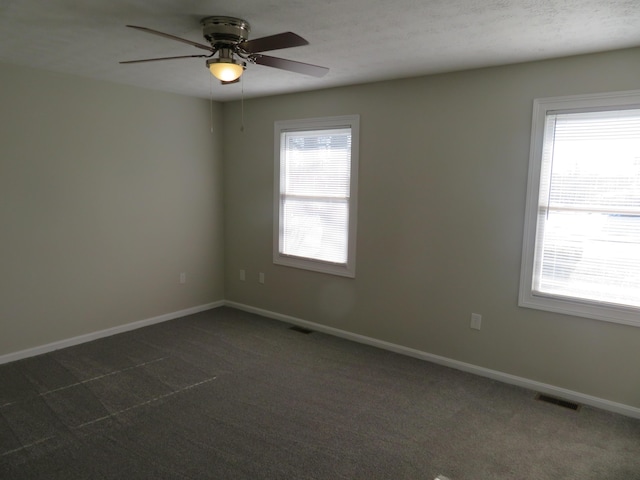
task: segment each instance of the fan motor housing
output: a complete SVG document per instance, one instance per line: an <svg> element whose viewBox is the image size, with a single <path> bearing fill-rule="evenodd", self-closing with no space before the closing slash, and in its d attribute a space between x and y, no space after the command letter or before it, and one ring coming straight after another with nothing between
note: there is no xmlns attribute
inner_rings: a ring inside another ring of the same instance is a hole
<svg viewBox="0 0 640 480"><path fill-rule="evenodd" d="M248 40L250 31L250 26L248 22L239 18L223 16L212 16L201 19L201 23L203 30L203 36L213 46L223 44L237 44Z"/></svg>

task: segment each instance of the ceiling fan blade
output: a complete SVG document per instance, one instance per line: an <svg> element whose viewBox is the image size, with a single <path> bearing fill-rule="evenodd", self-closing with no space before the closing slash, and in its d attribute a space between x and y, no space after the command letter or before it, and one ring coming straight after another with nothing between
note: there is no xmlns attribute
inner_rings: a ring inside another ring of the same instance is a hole
<svg viewBox="0 0 640 480"><path fill-rule="evenodd" d="M158 61L177 59L188 58L203 58L210 57L207 55L188 55L184 56L177 56L165 57L146 59L136 60L124 61L118 62L121 64L125 64L138 63Z"/></svg>
<svg viewBox="0 0 640 480"><path fill-rule="evenodd" d="M258 54L253 57L253 61L257 64L276 68L317 77L321 77L329 72L329 68L290 60Z"/></svg>
<svg viewBox="0 0 640 480"><path fill-rule="evenodd" d="M169 34L155 30L145 27L130 25L126 25L127 27L139 30L145 32L157 35L174 40L184 43L206 50L214 52L214 49L210 46L206 45L186 39Z"/></svg>
<svg viewBox="0 0 640 480"><path fill-rule="evenodd" d="M308 45L308 41L296 34L291 32L286 32L252 40L248 40L239 44L239 47L248 53L255 53L286 48Z"/></svg>

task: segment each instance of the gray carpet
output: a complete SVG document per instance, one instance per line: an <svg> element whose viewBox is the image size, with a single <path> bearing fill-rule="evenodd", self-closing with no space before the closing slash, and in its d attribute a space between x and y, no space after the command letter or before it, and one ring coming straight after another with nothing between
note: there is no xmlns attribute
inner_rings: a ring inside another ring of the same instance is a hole
<svg viewBox="0 0 640 480"><path fill-rule="evenodd" d="M440 474L452 480L526 479L640 480L640 421L587 407L575 411L535 400L534 392L315 332L306 334L291 330L289 325L232 309L222 308L0 366L0 479L433 479Z"/></svg>

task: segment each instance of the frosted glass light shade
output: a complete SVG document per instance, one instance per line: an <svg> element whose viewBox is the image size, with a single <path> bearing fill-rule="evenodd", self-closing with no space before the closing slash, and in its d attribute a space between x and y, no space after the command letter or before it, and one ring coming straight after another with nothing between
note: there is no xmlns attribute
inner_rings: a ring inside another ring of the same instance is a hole
<svg viewBox="0 0 640 480"><path fill-rule="evenodd" d="M227 82L236 80L243 74L243 66L230 59L226 59L213 59L208 62L208 64L210 71L217 79Z"/></svg>

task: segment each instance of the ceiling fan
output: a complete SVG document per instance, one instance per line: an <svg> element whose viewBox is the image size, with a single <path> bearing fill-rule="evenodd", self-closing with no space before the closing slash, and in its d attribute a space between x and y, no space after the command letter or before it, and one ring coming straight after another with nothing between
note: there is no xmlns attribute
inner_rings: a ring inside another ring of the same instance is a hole
<svg viewBox="0 0 640 480"><path fill-rule="evenodd" d="M187 58L207 58L206 65L213 75L220 80L223 85L238 82L246 66L247 62L317 77L322 77L328 72L329 68L261 54L261 52L307 45L308 41L294 33L288 32L249 40L250 26L248 22L239 18L223 16L211 16L201 20L203 35L210 45L207 45L141 26L126 25L131 28L188 44L209 52L208 54L176 56L125 61L119 63L124 64L137 63Z"/></svg>

